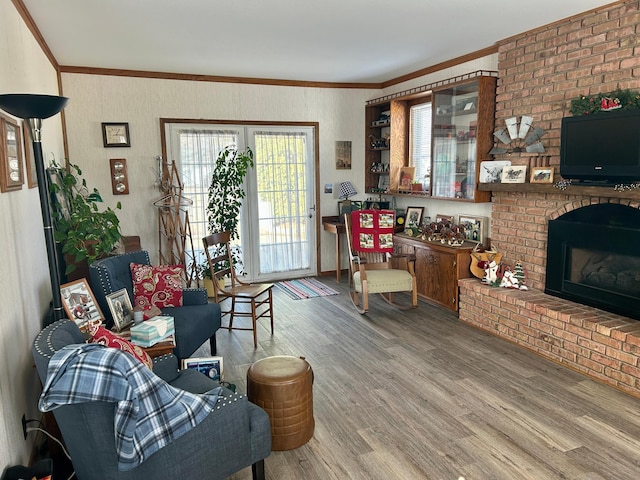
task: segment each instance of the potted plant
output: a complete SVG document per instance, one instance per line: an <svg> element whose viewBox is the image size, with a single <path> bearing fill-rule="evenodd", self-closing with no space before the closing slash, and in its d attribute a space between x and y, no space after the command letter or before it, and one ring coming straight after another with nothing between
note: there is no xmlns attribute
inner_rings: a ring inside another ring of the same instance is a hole
<svg viewBox="0 0 640 480"><path fill-rule="evenodd" d="M49 170L50 179L49 187L52 198L52 214L54 225L54 238L59 245L66 264L65 274L69 280L88 276L88 265L97 259L112 253L121 240L119 221L114 210L107 208L101 211L97 205L103 201L97 189L90 191L79 167L69 162L63 168L54 160ZM122 205L118 202L115 209L120 209Z"/></svg>
<svg viewBox="0 0 640 480"><path fill-rule="evenodd" d="M248 147L245 152L239 152L235 146L227 146L219 154L215 162L208 193L207 216L209 233L229 231L232 240L238 240L238 224L242 201L246 196L244 181L249 168L254 166L253 153ZM242 274L242 257L240 247L234 244L231 252L236 272ZM211 274L208 270L208 264L205 269L200 268L204 278L211 278ZM207 274L203 274L206 269Z"/></svg>

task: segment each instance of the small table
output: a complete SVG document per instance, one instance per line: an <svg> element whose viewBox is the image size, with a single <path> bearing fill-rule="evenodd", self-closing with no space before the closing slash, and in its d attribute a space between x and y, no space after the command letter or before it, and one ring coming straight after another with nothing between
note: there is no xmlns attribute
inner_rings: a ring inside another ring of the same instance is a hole
<svg viewBox="0 0 640 480"><path fill-rule="evenodd" d="M336 279L339 284L341 281L341 255L340 238L341 234L346 234L346 226L339 216L323 216L322 221L324 230L336 235Z"/></svg>
<svg viewBox="0 0 640 480"><path fill-rule="evenodd" d="M140 347L152 358L167 354L172 354L174 349L176 345L174 339L169 340L160 342L150 347Z"/></svg>

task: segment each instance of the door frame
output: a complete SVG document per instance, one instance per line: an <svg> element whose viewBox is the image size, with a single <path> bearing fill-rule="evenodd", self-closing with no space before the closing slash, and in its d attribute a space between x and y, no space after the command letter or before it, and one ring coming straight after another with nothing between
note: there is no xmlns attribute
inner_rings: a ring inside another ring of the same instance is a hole
<svg viewBox="0 0 640 480"><path fill-rule="evenodd" d="M316 264L316 275L321 276L321 231L320 198L320 170L319 139L320 133L319 126L319 122L273 121L222 120L208 119L165 118L160 118L161 151L162 158L168 159L166 132L166 125L173 123L183 123L187 124L191 123L211 125L228 125L255 126L276 126L313 127L315 133L313 138L314 146L314 182L315 191L314 200L315 208Z"/></svg>

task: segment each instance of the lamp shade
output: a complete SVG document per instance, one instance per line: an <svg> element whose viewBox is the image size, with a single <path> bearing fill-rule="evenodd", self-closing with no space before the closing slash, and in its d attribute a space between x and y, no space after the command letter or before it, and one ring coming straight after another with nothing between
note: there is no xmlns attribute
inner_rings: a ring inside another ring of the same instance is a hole
<svg viewBox="0 0 640 480"><path fill-rule="evenodd" d="M339 188L339 199L343 200L347 199L352 196L357 194L357 192L355 188L351 182L347 181L345 182L340 183Z"/></svg>
<svg viewBox="0 0 640 480"><path fill-rule="evenodd" d="M0 108L10 114L23 119L37 118L38 119L46 119L56 114L62 110L68 101L66 97L37 94L0 94Z"/></svg>

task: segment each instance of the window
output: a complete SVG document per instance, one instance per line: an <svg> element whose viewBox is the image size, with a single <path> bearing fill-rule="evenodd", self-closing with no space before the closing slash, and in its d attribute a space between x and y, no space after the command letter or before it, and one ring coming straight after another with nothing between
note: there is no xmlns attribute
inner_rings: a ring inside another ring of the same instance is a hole
<svg viewBox="0 0 640 480"><path fill-rule="evenodd" d="M425 177L430 180L431 168L431 142L432 120L432 107L430 99L425 103L421 103L410 106L410 165L415 167L415 180L422 182L424 186Z"/></svg>

